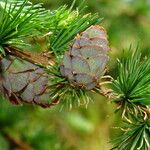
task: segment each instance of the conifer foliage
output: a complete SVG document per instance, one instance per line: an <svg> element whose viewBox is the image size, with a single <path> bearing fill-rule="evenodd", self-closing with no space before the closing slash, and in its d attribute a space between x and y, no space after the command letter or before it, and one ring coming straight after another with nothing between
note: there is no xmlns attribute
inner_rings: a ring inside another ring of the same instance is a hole
<svg viewBox="0 0 150 150"><path fill-rule="evenodd" d="M92 100L91 93L97 93L105 96L117 104L116 110L121 113L121 119L127 123L126 128L128 129L122 136L115 140L113 140L115 146L111 149L128 150L134 150L138 149L147 150L150 148L150 56L143 57L139 49L135 50L128 50L128 56L124 53L123 58L119 59L118 64L118 77L108 82L104 82L103 78L107 79L105 75L106 70L109 59L109 44L106 30L102 27L100 25L101 18L96 14L83 14L85 6L81 3L80 9L72 10L72 7L63 6L54 11L46 10L39 4L34 5L27 0L19 1L9 1L0 2L0 76L0 94L12 103L18 105L26 103L38 105L49 108L52 106L59 104L61 108L66 107L69 109L83 105L87 105ZM33 51L30 40L37 37L46 38L46 42L47 50L38 52ZM111 93L106 91L108 87L111 88ZM111 85L103 87L107 83Z"/></svg>

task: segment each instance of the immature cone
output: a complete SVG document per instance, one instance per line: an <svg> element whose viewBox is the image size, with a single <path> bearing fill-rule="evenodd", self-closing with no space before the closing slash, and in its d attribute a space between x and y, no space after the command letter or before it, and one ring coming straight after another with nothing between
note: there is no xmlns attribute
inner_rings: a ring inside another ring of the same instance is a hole
<svg viewBox="0 0 150 150"><path fill-rule="evenodd" d="M92 26L85 31L80 34L76 36L75 40L69 52L66 52L65 57L64 55L63 61L60 67L61 74L65 77L76 86L82 87L88 90L90 90L94 88L99 82L101 77L103 76L105 72L105 68L109 58L107 55L108 55L109 48L108 43L106 30L100 26L96 25L98 26Z"/></svg>
<svg viewBox="0 0 150 150"><path fill-rule="evenodd" d="M48 86L48 79L50 78L48 74L44 70L37 66L31 63L13 56L8 55L7 57L3 58L0 62L1 69L0 76L0 95L4 95L9 101L15 104L19 104L23 102L30 103L34 103L43 107L47 107L51 106L56 102L51 102L49 95Z"/></svg>

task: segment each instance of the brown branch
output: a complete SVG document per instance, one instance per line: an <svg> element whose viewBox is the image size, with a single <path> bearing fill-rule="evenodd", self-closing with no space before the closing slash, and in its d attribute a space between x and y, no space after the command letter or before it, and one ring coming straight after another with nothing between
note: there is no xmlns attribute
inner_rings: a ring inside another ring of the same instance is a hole
<svg viewBox="0 0 150 150"><path fill-rule="evenodd" d="M21 140L15 138L11 135L7 133L3 130L1 130L1 132L4 137L10 144L10 146L16 147L22 150L32 150L32 147L26 143Z"/></svg>
<svg viewBox="0 0 150 150"><path fill-rule="evenodd" d="M34 64L39 65L45 67L49 65L53 65L54 63L53 56L51 54L47 53L48 54L39 53L24 51L20 51L19 49L12 47L8 47L6 48L5 49L7 54L13 55L25 60L26 60Z"/></svg>
<svg viewBox="0 0 150 150"><path fill-rule="evenodd" d="M3 57L2 56L1 54L0 56L0 61L1 61Z"/></svg>

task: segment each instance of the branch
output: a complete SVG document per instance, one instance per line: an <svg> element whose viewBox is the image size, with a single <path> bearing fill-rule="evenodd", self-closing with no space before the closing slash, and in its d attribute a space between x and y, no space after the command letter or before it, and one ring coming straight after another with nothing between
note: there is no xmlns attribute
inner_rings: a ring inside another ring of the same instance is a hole
<svg viewBox="0 0 150 150"><path fill-rule="evenodd" d="M12 145L21 149L22 150L32 150L31 146L21 140L15 138L11 135L7 133L3 130L1 130L2 135L6 138L4 139L8 139L6 140L9 141L10 145L12 146Z"/></svg>
<svg viewBox="0 0 150 150"><path fill-rule="evenodd" d="M1 54L0 56L0 61L1 61L3 57L2 56Z"/></svg>
<svg viewBox="0 0 150 150"><path fill-rule="evenodd" d="M53 65L54 63L53 57L52 54L48 53L48 52L44 54L45 53L39 53L31 52L33 53L26 51L21 51L16 48L12 47L6 47L5 49L7 54L8 54L19 57L20 58L28 61L34 64L44 67L44 68L48 66L49 65Z"/></svg>

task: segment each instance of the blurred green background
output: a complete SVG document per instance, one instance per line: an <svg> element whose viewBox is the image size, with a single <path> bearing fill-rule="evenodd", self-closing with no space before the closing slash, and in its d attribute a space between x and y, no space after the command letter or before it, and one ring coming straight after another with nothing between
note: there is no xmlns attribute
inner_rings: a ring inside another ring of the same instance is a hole
<svg viewBox="0 0 150 150"><path fill-rule="evenodd" d="M117 136L120 130L117 127L121 124L119 115L114 113L116 107L106 99L97 95L93 97L95 103L90 103L87 109L83 107L69 111L64 110L60 112L57 107L50 109L44 109L37 106L31 106L27 105L21 106L13 106L5 100L1 99L0 106L0 150L109 150L112 145L108 142L112 139ZM107 29L111 48L110 54L111 58L109 68L110 75L116 76L116 58L120 56L122 49L127 49L132 43L132 47L137 47L137 44L145 53L149 53L150 45L150 0L85 0L85 3L88 7L87 12L98 13L100 17L104 17L103 22L100 24ZM46 8L55 9L64 4L71 5L72 1L68 0L33 0L34 3L42 2ZM78 0L75 6L78 6L82 1Z"/></svg>

